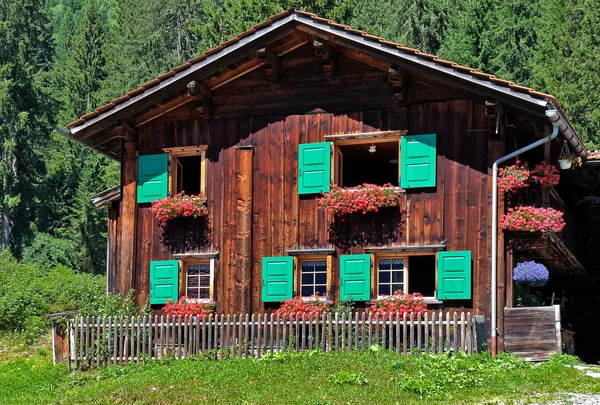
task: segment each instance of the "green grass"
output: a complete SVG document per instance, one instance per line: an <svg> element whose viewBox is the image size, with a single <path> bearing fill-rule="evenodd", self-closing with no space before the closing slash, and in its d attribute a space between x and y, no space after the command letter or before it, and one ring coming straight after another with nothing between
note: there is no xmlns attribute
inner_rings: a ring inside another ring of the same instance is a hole
<svg viewBox="0 0 600 405"><path fill-rule="evenodd" d="M65 366L53 366L50 352L43 349L33 356L0 360L0 404L85 404L303 404L314 405L337 404L414 404L418 403L439 404L473 404L522 401L543 401L564 392L600 393L600 382L567 365L572 358L562 356L538 366L524 363L509 356L503 356L495 360L486 355L479 355L472 358L422 355L398 356L392 353L356 352L284 354L273 355L264 360L246 359L215 361L196 359L175 360L171 359L124 367L104 367L93 371L69 373Z"/></svg>

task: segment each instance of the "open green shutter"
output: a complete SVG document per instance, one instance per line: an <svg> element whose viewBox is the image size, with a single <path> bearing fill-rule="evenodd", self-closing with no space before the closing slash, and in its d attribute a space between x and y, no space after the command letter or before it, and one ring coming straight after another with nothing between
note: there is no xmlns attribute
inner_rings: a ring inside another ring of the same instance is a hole
<svg viewBox="0 0 600 405"><path fill-rule="evenodd" d="M150 261L150 296L151 294L150 304L165 304L169 299L173 302L178 301L179 271L179 262L176 260L168 260L164 261Z"/></svg>
<svg viewBox="0 0 600 405"><path fill-rule="evenodd" d="M402 137L401 144L401 172L400 187L405 188L436 187L436 134L427 134L425 135L414 135Z"/></svg>
<svg viewBox="0 0 600 405"><path fill-rule="evenodd" d="M437 297L439 300L460 299L471 299L471 251L452 251L450 252L437 252L438 281L438 292Z"/></svg>
<svg viewBox="0 0 600 405"><path fill-rule="evenodd" d="M156 154L154 155L143 155L138 157L138 173L137 196L137 203L151 202L158 199L167 197L168 191L168 158L167 154Z"/></svg>
<svg viewBox="0 0 600 405"><path fill-rule="evenodd" d="M369 254L360 254L356 255L340 255L340 297L341 301L366 301L370 300L371 296L370 292L371 288L370 282L371 278L371 258Z"/></svg>
<svg viewBox="0 0 600 405"><path fill-rule="evenodd" d="M280 302L285 299L291 299L293 294L293 257L263 257L262 262L262 302Z"/></svg>
<svg viewBox="0 0 600 405"><path fill-rule="evenodd" d="M321 142L321 143L299 144L299 160L298 191L299 194L311 194L324 192L328 192L330 184L331 160L331 144L328 142Z"/></svg>

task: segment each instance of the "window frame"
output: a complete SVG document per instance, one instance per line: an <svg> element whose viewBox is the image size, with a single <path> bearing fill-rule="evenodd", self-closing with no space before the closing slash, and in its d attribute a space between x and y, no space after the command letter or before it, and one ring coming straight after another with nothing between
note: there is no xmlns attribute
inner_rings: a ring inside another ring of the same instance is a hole
<svg viewBox="0 0 600 405"><path fill-rule="evenodd" d="M325 302L332 296L331 292L332 282L332 271L333 259L332 255L312 254L305 254L293 257L293 279L294 283L293 288L293 297L300 297L304 300L310 300L311 297L302 296L302 262L307 261L317 261L324 260L326 263L326 292L324 296L319 296L319 301Z"/></svg>
<svg viewBox="0 0 600 405"><path fill-rule="evenodd" d="M163 148L163 150L168 156L168 195L171 196L177 194L178 178L178 167L180 165L178 158L185 157L200 156L200 194L206 196L206 152L208 148L208 145L201 145L197 146L191 146L179 147Z"/></svg>
<svg viewBox="0 0 600 405"><path fill-rule="evenodd" d="M201 264L209 264L209 298L190 298L191 301L203 303L215 301L215 258L210 259L190 259L180 260L180 269L183 274L180 278L179 293L179 297L187 296L188 286L188 268L190 265Z"/></svg>
<svg viewBox="0 0 600 405"><path fill-rule="evenodd" d="M434 274L435 280L433 296L425 296L423 297L426 303L431 304L439 304L444 303L437 298L438 290L437 252L416 252L408 254L407 253L391 252L380 252L371 254L372 271L371 272L372 300L375 301L385 298L379 294L379 260L384 259L403 258L405 263L404 266L404 277L405 293L409 288L409 275L410 269L408 264L410 257L421 256L431 256L435 257Z"/></svg>
<svg viewBox="0 0 600 405"><path fill-rule="evenodd" d="M331 145L332 155L330 171L330 183L343 187L343 154L339 146L367 144L390 143L396 143L398 151L398 167L397 182L393 189L400 189L401 163L401 138L408 134L408 130L396 130L392 131L382 131L361 133L349 134L325 135L325 141L330 141Z"/></svg>

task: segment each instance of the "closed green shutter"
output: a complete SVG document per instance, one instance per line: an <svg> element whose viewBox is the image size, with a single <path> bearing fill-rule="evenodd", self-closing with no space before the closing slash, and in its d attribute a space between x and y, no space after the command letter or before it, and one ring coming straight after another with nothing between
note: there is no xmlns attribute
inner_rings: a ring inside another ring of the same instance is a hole
<svg viewBox="0 0 600 405"><path fill-rule="evenodd" d="M293 257L263 257L262 262L262 302L280 302L285 299L291 299L293 294Z"/></svg>
<svg viewBox="0 0 600 405"><path fill-rule="evenodd" d="M438 292L437 297L439 300L460 299L471 299L471 251L453 251L451 252L437 252L438 281Z"/></svg>
<svg viewBox="0 0 600 405"><path fill-rule="evenodd" d="M371 277L371 258L369 254L360 254L356 255L340 255L340 297L341 301L368 301L371 297L371 287L370 283Z"/></svg>
<svg viewBox="0 0 600 405"><path fill-rule="evenodd" d="M328 142L321 142L321 143L299 144L299 160L298 191L299 194L311 194L325 192L329 191L330 184L331 144Z"/></svg>
<svg viewBox="0 0 600 405"><path fill-rule="evenodd" d="M401 144L401 172L400 187L405 188L436 187L436 134L427 134L425 135L415 135L402 137Z"/></svg>
<svg viewBox="0 0 600 405"><path fill-rule="evenodd" d="M138 173L137 196L137 203L151 202L161 198L165 198L168 194L168 158L167 154L156 154L154 155L144 155L138 157Z"/></svg>
<svg viewBox="0 0 600 405"><path fill-rule="evenodd" d="M179 262L176 260L168 260L164 261L150 261L150 304L165 304L169 299L173 302L178 301L179 269Z"/></svg>

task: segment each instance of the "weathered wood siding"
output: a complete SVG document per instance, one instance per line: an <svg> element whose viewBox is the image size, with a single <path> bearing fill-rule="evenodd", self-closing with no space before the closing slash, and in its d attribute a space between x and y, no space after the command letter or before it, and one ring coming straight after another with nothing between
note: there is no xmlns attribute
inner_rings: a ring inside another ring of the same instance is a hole
<svg viewBox="0 0 600 405"><path fill-rule="evenodd" d="M227 313L246 309L237 306L234 291L238 225L236 218L240 151L236 145L254 145L252 224L252 310L260 310L261 260L264 256L286 255L288 249L306 249L330 246L330 238L337 234L342 239L338 253L363 253L363 246L352 246L353 233L367 231L373 238L368 245L382 244L394 246L446 244L448 250L469 250L473 251L474 308L482 310L486 282L488 209L487 138L482 132L468 130L485 127L487 123L481 105L462 100L419 105L406 108L337 113L221 119L204 122L199 119L179 121L158 120L145 127L140 137L140 154L160 153L164 147L209 143L207 169L207 189L210 235L204 242L186 248L190 251L218 251L220 255L217 266L216 290L221 309ZM364 216L358 215L347 224L334 223L330 236L329 221L324 211L318 209L316 196L299 196L297 190L297 152L299 143L321 142L327 134L365 132L408 128L410 134L438 133L437 188L418 192L409 192L401 199L399 207ZM150 204L139 204L138 216L136 290L142 302L149 289L148 272L150 260L171 260L170 247L179 251L176 240L172 246L165 246L163 233L149 210ZM339 288L337 268L334 264L332 291L336 300ZM171 231L185 233L184 227Z"/></svg>
<svg viewBox="0 0 600 405"><path fill-rule="evenodd" d="M261 259L265 256L287 255L287 249L329 248L335 240L338 255L346 253L364 253L363 246L435 245L444 243L448 250L471 250L473 259L473 300L452 302L452 306L472 308L479 314L489 315L486 301L489 295L488 255L491 189L488 180L488 134L495 128L495 120L486 117L483 102L452 98L465 96L429 86L415 80L409 83L408 106L399 108L386 72L340 56L338 79L330 82L324 75L320 61L310 48L300 49L282 61L282 80L276 84L267 82L264 71L259 69L214 91L212 119L205 119L192 107L180 108L139 127L139 155L162 153L164 147L208 144L206 169L207 173L208 225L174 225L165 236L150 212L150 204L138 204L135 270L135 286L138 302L142 304L149 293L149 261L172 259L172 251L181 251L181 241L196 237L183 250L205 252L218 251L215 290L220 312L229 313L265 310L261 300ZM409 134L437 133L437 187L406 193L398 207L367 215L356 215L346 223L332 222L317 205L317 196L299 196L297 189L298 144L324 141L324 135L407 129ZM253 146L252 168L251 229L247 230L247 219L238 213L238 203L248 198L237 185L243 169L242 153L248 153L237 146ZM240 274L240 248L246 244L240 236L251 235L251 275ZM338 258L333 260L332 288L333 298L338 301L339 287ZM249 294L248 299L238 300L240 293ZM246 291L242 291L245 280L250 281Z"/></svg>
<svg viewBox="0 0 600 405"><path fill-rule="evenodd" d="M560 331L560 308L557 304L553 306L542 307L504 308L505 320L504 346L506 351L531 361L542 361L549 360L553 354L562 352L561 336Z"/></svg>

